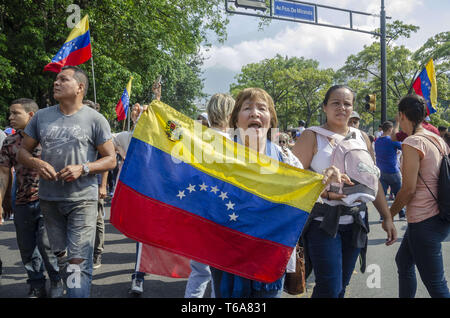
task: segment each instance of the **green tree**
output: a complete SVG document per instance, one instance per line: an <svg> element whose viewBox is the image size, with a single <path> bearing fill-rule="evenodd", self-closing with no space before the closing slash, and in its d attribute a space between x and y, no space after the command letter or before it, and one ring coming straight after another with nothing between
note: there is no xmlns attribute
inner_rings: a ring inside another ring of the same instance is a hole
<svg viewBox="0 0 450 318"><path fill-rule="evenodd" d="M290 126L296 127L299 119L303 119L309 125L312 121L317 122L314 116L318 115L325 90L331 83L335 72L331 69L323 70L319 69L319 62L315 60L295 57L288 58L278 55L273 58L264 60L258 63L252 63L244 66L236 77L237 83L230 84L230 91L235 97L239 91L247 87L259 87L267 91L269 95L273 98L281 130L285 130Z"/></svg>
<svg viewBox="0 0 450 318"><path fill-rule="evenodd" d="M203 96L200 66L202 61L198 56L199 46L207 43L206 32L214 32L222 42L226 37L225 25L229 21L223 14L223 2L219 0L186 0L182 1L162 0L80 0L74 2L81 7L81 16L89 14L91 40L95 73L97 100L102 106L101 111L112 123L115 117L114 108L126 85L130 76L134 77L132 89L131 103L149 101L152 83L160 73L163 78L163 86L162 99L172 106L189 115L195 110L195 100ZM61 47L70 32L66 24L69 14L65 9L74 1L66 0L44 0L36 1L27 0L23 1L9 1L0 3L0 67L0 103L1 107L0 124L6 125L7 106L12 99L22 97L34 98L41 107L54 103L52 96L52 85L55 73L43 73L43 68ZM90 60L89 61L82 66L92 77ZM87 98L94 100L92 80ZM121 126L116 123L112 127Z"/></svg>
<svg viewBox="0 0 450 318"><path fill-rule="evenodd" d="M410 37L412 33L418 30L418 26L407 25L399 21L395 21L391 24L388 24L387 31L388 40L386 49L387 53L387 117L393 119L397 112L397 104L400 98L412 91L412 86L415 79L426 63L430 58L435 57L435 64L437 72L438 97L438 101L448 100L448 67L449 57L448 32L441 33L430 39L420 48L416 52L412 52L404 46L396 46L394 41L402 37ZM364 96L359 96L361 102L366 93L374 93L379 97L381 90L380 53L380 45L378 41L364 47L363 50L356 54L348 57L345 65L338 72L338 78L344 82L353 79L357 79L365 83L363 88ZM438 115L432 116L432 122L441 121L444 112L439 105ZM371 124L372 116L363 116L362 124L368 126ZM380 99L378 97L377 104L376 120L379 120Z"/></svg>

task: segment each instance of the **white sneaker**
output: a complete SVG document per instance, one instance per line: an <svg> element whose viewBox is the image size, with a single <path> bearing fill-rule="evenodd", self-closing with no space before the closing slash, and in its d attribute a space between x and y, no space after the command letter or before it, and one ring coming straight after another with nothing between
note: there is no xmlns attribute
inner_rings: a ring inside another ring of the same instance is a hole
<svg viewBox="0 0 450 318"><path fill-rule="evenodd" d="M143 282L142 280L138 280L135 278L133 279L132 280L131 293L138 295L141 295L143 292Z"/></svg>

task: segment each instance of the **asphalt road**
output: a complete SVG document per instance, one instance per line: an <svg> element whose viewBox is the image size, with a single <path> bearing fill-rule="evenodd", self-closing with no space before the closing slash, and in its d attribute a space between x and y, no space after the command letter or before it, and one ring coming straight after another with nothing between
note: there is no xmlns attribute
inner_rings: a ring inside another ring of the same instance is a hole
<svg viewBox="0 0 450 318"><path fill-rule="evenodd" d="M385 232L381 229L378 214L370 203L369 208L370 233L367 260L368 270L364 274L359 271L358 263L346 293L346 298L398 298L398 292L397 271L394 259L404 232L406 228L406 221L395 220L396 227L399 233L399 240L392 246L388 247L384 245L385 239ZM109 222L109 206L106 212L105 228L106 236L102 266L94 272L91 294L91 298L127 298L132 297L129 293L135 258L135 242L127 238L113 227ZM13 221L6 221L4 225L0 227L0 256L3 262L3 273L0 283L0 298L23 298L27 297L28 288L26 282L27 277L21 262L16 240ZM152 275L146 275L142 298L183 298L187 279L176 279ZM450 236L443 244L443 256L447 280L450 278ZM282 298L306 298L310 297L314 283L314 277L312 274L307 282L307 292L301 295L293 296L284 293ZM419 278L416 298L429 298L428 293ZM206 297L210 296L210 288L207 289Z"/></svg>

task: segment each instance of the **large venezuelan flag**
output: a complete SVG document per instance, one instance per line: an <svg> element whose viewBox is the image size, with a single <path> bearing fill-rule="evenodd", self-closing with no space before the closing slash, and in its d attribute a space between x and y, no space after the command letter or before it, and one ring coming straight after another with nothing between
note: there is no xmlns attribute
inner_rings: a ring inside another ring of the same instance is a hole
<svg viewBox="0 0 450 318"><path fill-rule="evenodd" d="M437 98L437 86L434 66L433 59L430 59L413 84L413 88L417 95L423 96L427 103L427 115L429 115L436 112Z"/></svg>
<svg viewBox="0 0 450 318"><path fill-rule="evenodd" d="M92 57L89 28L88 15L86 15L72 30L64 44L54 57L51 62L44 67L44 71L60 72L61 68L67 65L73 66L83 64Z"/></svg>
<svg viewBox="0 0 450 318"><path fill-rule="evenodd" d="M134 132L113 198L111 210L111 223L125 235L135 240L164 249L243 277L264 282L273 282L283 275L290 256L298 240L307 217L323 188L321 175L284 164L234 142L194 121L159 101L154 101L141 116Z"/></svg>
<svg viewBox="0 0 450 318"><path fill-rule="evenodd" d="M127 117L128 110L129 106L129 102L131 94L131 86L133 77L131 77L120 99L115 108L118 121L120 121L126 119Z"/></svg>

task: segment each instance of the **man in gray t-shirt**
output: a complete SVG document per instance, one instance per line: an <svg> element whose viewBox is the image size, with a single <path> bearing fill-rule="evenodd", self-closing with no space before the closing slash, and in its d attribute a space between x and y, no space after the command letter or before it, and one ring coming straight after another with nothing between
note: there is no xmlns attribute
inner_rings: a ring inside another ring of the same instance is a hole
<svg viewBox="0 0 450 318"><path fill-rule="evenodd" d="M70 164L80 165L97 161L97 147L112 139L109 124L101 114L87 106L83 106L79 111L71 115L66 115L60 111L60 105L39 110L31 120L24 132L32 138L40 142L42 149L41 159L51 164L56 171L60 171ZM51 180L40 179L39 194L40 199L51 201L73 201L98 200L98 186L96 174L91 173L70 182L63 179Z"/></svg>
<svg viewBox="0 0 450 318"><path fill-rule="evenodd" d="M39 110L25 128L25 136L18 154L18 161L28 167L36 169L40 176L39 194L41 206L51 246L63 265L62 275L67 275L67 297L89 297L92 277L92 263L97 214L98 188L96 174L112 169L116 165L115 155L109 124L102 115L82 103L88 87L88 79L86 73L78 67L68 66L62 68L54 83L54 97L60 104ZM41 159L32 157L31 152L40 143L42 147ZM102 157L97 160L97 153Z"/></svg>

